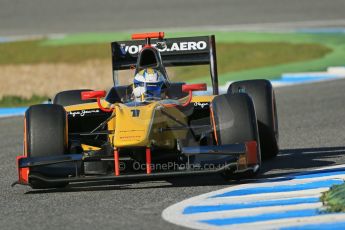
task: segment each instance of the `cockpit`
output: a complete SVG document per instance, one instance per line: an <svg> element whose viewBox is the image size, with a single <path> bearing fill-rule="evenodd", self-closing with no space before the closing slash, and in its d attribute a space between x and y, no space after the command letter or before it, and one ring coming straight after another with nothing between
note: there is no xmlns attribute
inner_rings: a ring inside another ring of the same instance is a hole
<svg viewBox="0 0 345 230"><path fill-rule="evenodd" d="M109 103L121 102L124 103L130 103L134 102L139 103L144 103L162 100L176 100L186 96L186 93L182 92L181 87L183 83L171 83L166 70L162 62L162 59L159 51L154 47L147 45L138 53L136 64L131 70L127 70L126 73L118 74L116 77L116 86L111 89L106 98Z"/></svg>

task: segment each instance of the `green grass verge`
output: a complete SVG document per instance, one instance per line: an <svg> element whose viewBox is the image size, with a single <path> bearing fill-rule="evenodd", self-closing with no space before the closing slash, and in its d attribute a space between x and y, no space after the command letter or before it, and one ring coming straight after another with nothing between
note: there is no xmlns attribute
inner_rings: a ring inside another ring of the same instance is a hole
<svg viewBox="0 0 345 230"><path fill-rule="evenodd" d="M220 84L235 80L259 78L273 79L278 78L285 72L316 71L324 70L329 66L335 65L340 66L345 65L345 34L314 34L292 33L266 33L244 32L225 32L205 31L203 32L182 32L166 33L166 37L172 37L195 36L209 34L215 34L217 42L217 51L219 75L219 80ZM127 33L91 33L89 34L73 34L60 38L46 40L6 43L0 44L0 65L5 64L16 64L53 63L63 62L72 63L93 59L111 59L109 42L116 40L129 40L131 36ZM205 82L209 83L210 79L207 67L192 67L192 68L175 69L177 80L189 79L189 82Z"/></svg>
<svg viewBox="0 0 345 230"><path fill-rule="evenodd" d="M7 95L9 96L3 96L0 100L0 107L17 107L28 106L41 103L48 100L48 97L46 96L42 96L34 95L30 98L25 98L17 96Z"/></svg>
<svg viewBox="0 0 345 230"><path fill-rule="evenodd" d="M345 66L344 56L345 57L345 34L321 34L299 33L275 33L253 32L230 32L208 31L197 31L195 32L170 32L166 33L166 37L173 37L194 36L211 34L215 34L216 36L217 43L279 43L302 44L318 44L333 50L326 55L310 60L299 60L295 62L280 63L276 65L260 66L256 68L252 68L232 71L220 74L219 79L221 84L232 80L262 78L268 78L266 79L278 78L282 73L289 72L312 71L317 71L324 70L329 66ZM84 44L98 42L109 42L115 40L129 40L131 35L122 33L104 33L102 34L77 34L69 35L63 38L45 41L42 45L52 46L78 44ZM200 76L199 78L194 78L193 82L209 82L209 75ZM220 63L221 58L218 54L218 60ZM232 52L232 50L228 50L228 52ZM218 53L221 51L218 48Z"/></svg>
<svg viewBox="0 0 345 230"><path fill-rule="evenodd" d="M293 44L285 42L271 42L249 43L237 43L221 43L217 44L218 68L218 73L223 76L229 73L231 74L239 71L248 70L252 70L265 67L270 67L288 63L304 62L307 61L321 58L333 50L329 48L318 44ZM203 67L187 67L177 68L176 73L176 80L188 79L191 81L198 81L201 76L208 76L209 72L209 66ZM228 80L219 79L221 83L225 83Z"/></svg>
<svg viewBox="0 0 345 230"><path fill-rule="evenodd" d="M310 71L322 71L331 66L345 66L344 56L345 57L345 34L314 34L292 33L266 33L244 32L215 32L217 42L236 42L240 41L245 43L260 42L287 42L291 44L318 44L330 48L332 51L322 57L310 60L278 64L274 66L268 66L251 69L237 71L220 74L219 79L220 84L223 84L229 81L244 79L267 78L265 79L279 78L282 73L286 73ZM194 82L200 82L209 81L209 76L206 75L192 81ZM200 32L189 34L194 35L200 34ZM183 35L183 33L179 33L175 35L178 36Z"/></svg>
<svg viewBox="0 0 345 230"><path fill-rule="evenodd" d="M271 66L283 63L303 61L322 57L332 49L316 44L292 44L285 42L237 43L217 43L218 69L219 73L224 73L266 66ZM26 41L0 44L0 65L9 64L26 64L49 63L71 63L80 62L92 59L111 59L110 48L109 43L81 44L75 44L56 46L45 46L40 44L45 41L40 40L38 41ZM178 76L183 78L188 77L188 79L208 74L208 67L200 68L191 67L189 68L183 68L184 74L181 76L182 71L178 71Z"/></svg>
<svg viewBox="0 0 345 230"><path fill-rule="evenodd" d="M340 185L335 185L330 188L330 190L322 194L321 200L326 208L326 211L329 212L345 212L345 183L344 183Z"/></svg>
<svg viewBox="0 0 345 230"><path fill-rule="evenodd" d="M0 65L11 64L26 64L49 63L57 63L61 62L68 63L74 63L88 60L93 59L111 59L111 52L110 45L105 43L95 44L85 45L87 44L79 44L64 46L42 46L41 43L45 40L37 40L35 41L24 41L20 42L4 43L0 44Z"/></svg>
<svg viewBox="0 0 345 230"><path fill-rule="evenodd" d="M293 44L285 42L275 42L245 43L233 42L228 44L223 41L217 44L218 70L219 74L223 75L240 71L284 64L294 62L302 62L320 58L332 51L331 49L319 44ZM73 63L80 62L92 59L111 59L109 43L79 44L70 43L68 44L62 43L59 45L43 45L46 41L29 41L0 44L0 65L9 64L25 64L48 63ZM202 66L200 67L192 67L174 68L175 76L174 80L180 81L188 78L188 81L199 80L200 76L208 76L209 72L208 66Z"/></svg>
<svg viewBox="0 0 345 230"><path fill-rule="evenodd" d="M323 70L332 65L339 66L345 66L345 34L314 34L292 33L271 33L237 32L202 31L204 32L167 32L165 37L182 37L215 34L217 42L217 53L220 85L235 80L259 78L274 79L280 77L282 73L290 72L313 71ZM62 38L6 43L0 43L0 65L17 64L58 63L72 63L81 62L93 59L105 59L111 61L110 41L130 40L130 33L91 33L89 34L71 34ZM180 68L174 69L175 80L186 80L191 83L196 82L203 82L210 83L210 79L207 66L202 67ZM36 96L30 99L19 98L11 96L1 99L0 106L24 106L41 102L47 98Z"/></svg>

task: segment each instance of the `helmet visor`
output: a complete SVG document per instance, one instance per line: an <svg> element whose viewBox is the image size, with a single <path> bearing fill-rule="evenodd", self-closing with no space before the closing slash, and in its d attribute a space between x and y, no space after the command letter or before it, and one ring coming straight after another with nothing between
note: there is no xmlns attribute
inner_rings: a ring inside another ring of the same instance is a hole
<svg viewBox="0 0 345 230"><path fill-rule="evenodd" d="M159 97L159 98L161 97L161 93L162 83L160 82L158 83L146 83L146 93L148 97Z"/></svg>

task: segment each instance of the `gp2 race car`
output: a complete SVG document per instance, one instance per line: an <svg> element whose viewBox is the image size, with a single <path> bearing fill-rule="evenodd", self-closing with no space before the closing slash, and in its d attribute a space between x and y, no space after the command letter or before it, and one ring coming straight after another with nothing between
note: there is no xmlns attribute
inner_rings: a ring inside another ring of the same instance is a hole
<svg viewBox="0 0 345 230"><path fill-rule="evenodd" d="M163 32L134 34L131 41L120 41L111 43L114 85L109 91L71 90L58 93L50 104L42 104L30 106L25 113L24 124L24 154L17 157L18 179L14 184L28 185L35 189L64 187L70 183L77 182L135 180L150 180L189 175L221 174L228 179L256 174L260 168L262 159L275 157L278 152L278 126L275 97L272 86L268 80L246 80L232 83L225 94L219 95L215 39L215 35L209 36L187 37L166 39ZM171 82L168 77L166 67L200 65L209 64L212 87L211 92L207 93L207 84L187 84L183 82ZM133 76L144 72L149 68L159 71L162 82L159 95L152 96L145 91L151 87L150 82L139 85L143 90L138 93L133 82ZM135 74L117 74L121 69ZM194 91L206 91L200 93Z"/></svg>

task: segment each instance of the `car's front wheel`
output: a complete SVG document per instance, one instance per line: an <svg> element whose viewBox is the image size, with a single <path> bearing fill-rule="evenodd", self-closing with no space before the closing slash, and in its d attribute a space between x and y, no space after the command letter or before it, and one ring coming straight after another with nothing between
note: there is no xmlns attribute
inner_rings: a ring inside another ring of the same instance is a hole
<svg viewBox="0 0 345 230"><path fill-rule="evenodd" d="M24 122L25 127L24 142L24 152L27 157L44 157L64 155L67 151L68 147L68 134L65 109L61 105L47 104L40 104L38 105L34 105L29 107L26 112ZM68 174L62 170L66 169L61 165L49 165L30 168L30 173L37 173L41 175L53 177ZM30 180L29 183L31 187L36 189L45 188L55 188L68 186L66 182L49 184L42 181Z"/></svg>
<svg viewBox="0 0 345 230"><path fill-rule="evenodd" d="M227 94L216 96L212 102L211 106L213 118L212 121L215 131L215 138L218 145L223 145L256 141L257 144L256 149L257 156L256 157L256 165L251 165L256 171L248 171L241 173L234 174L235 169L226 170L222 175L227 179L236 179L248 176L252 176L256 174L261 165L260 141L258 131L256 115L252 99L246 94Z"/></svg>

